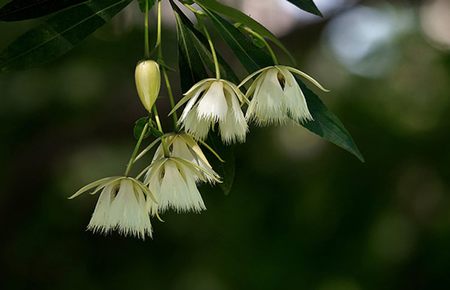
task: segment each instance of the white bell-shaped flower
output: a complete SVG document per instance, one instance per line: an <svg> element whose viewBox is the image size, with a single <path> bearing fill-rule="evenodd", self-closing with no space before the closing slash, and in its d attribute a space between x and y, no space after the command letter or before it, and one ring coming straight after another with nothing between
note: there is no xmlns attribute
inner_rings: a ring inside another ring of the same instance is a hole
<svg viewBox="0 0 450 290"><path fill-rule="evenodd" d="M206 181L202 173L207 174L207 172L202 170L191 162L180 158L172 157L167 158L163 157L154 161L148 171L144 182L155 195L158 200L158 204L150 204L148 207L151 214L155 215L166 211L172 209L178 212L199 212L206 209L202 198L196 184L197 180L202 180ZM210 178L214 178L212 175Z"/></svg>
<svg viewBox="0 0 450 290"><path fill-rule="evenodd" d="M70 199L74 198L88 191L95 190L90 194L95 194L101 191L100 195L91 219L87 228L92 231L106 234L114 230L126 236L130 235L145 239L146 236L152 236L152 228L147 209L149 205L156 202L154 197L150 191L144 184L137 180L129 177L109 177L94 182L84 187L74 194Z"/></svg>
<svg viewBox="0 0 450 290"><path fill-rule="evenodd" d="M186 106L179 121L185 131L198 139L204 140L207 136L211 128L218 124L219 132L224 143L244 142L248 128L247 122L240 106L244 101L245 97L236 85L228 81L217 79L205 79L196 84L186 93L184 98L178 103L174 110L177 109L187 102Z"/></svg>
<svg viewBox="0 0 450 290"><path fill-rule="evenodd" d="M201 148L198 144L193 137L185 133L179 133L175 134L169 135L165 138L165 145L167 146L170 156L180 158L191 162L195 165L199 167L200 173L204 178L201 180L206 180L210 183L214 183L220 180L220 176L215 172L207 159ZM164 157L164 152L162 144L160 144L155 153L153 160L156 160ZM213 151L210 147L207 148L221 160L217 153ZM207 171L207 174L202 173ZM203 144L207 146L204 142Z"/></svg>
<svg viewBox="0 0 450 290"><path fill-rule="evenodd" d="M310 112L304 95L293 73L305 78L322 90L327 92L318 82L308 75L294 68L286 66L276 65L259 70L248 77L241 83L241 86L257 75L257 77L248 90L246 96L251 101L246 113L247 120L255 121L258 125L266 125L274 123L282 123L289 119L301 122L314 120Z"/></svg>

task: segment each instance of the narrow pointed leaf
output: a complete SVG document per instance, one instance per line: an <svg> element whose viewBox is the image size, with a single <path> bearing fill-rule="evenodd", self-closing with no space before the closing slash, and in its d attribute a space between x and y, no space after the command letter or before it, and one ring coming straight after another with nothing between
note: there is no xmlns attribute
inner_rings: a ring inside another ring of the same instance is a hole
<svg viewBox="0 0 450 290"><path fill-rule="evenodd" d="M249 16L239 10L221 3L216 0L195 0L196 3L205 8L209 9L209 10L226 17L237 23L243 24L244 25L256 32L263 37L268 39L278 46L280 48L294 61L294 58L280 40L271 32L264 26Z"/></svg>
<svg viewBox="0 0 450 290"><path fill-rule="evenodd" d="M129 4L132 0L97 0L84 3L59 12L52 16L40 26L25 33L8 46L4 51L0 53L0 72L18 69L24 69L36 66L53 60L66 53L72 49L88 36L111 19L115 15Z"/></svg>
<svg viewBox="0 0 450 290"><path fill-rule="evenodd" d="M210 18L221 36L227 43L240 61L246 68L250 72L258 70L262 66L266 66L273 65L273 62L271 58L265 51L254 45L252 41L237 28L229 22L217 14L203 7L202 7Z"/></svg>
<svg viewBox="0 0 450 290"><path fill-rule="evenodd" d="M364 162L364 158L350 134L336 115L331 112L327 108L317 95L313 92L301 81L297 79L305 96L308 106L314 120L301 124L310 131L316 134L326 140L342 148L356 156L361 162Z"/></svg>
<svg viewBox="0 0 450 290"><path fill-rule="evenodd" d="M321 17L323 16L319 9L318 8L315 4L313 0L287 0L299 8L305 11Z"/></svg>
<svg viewBox="0 0 450 290"><path fill-rule="evenodd" d="M214 73L215 67L214 62L207 38L198 30L194 26L194 25L184 13L171 1L172 6L177 14L185 29L185 37L189 38L191 43L194 45L194 48L197 52L203 64L209 71ZM236 75L228 64L218 52L216 52L220 66L221 74L222 78L229 80L236 83L239 81Z"/></svg>
<svg viewBox="0 0 450 290"><path fill-rule="evenodd" d="M181 83L182 90L185 92L189 90L193 85L199 81L208 77L207 72L203 65L202 61L191 40L190 33L186 27L182 22L180 14L176 13L175 14L177 22L178 37L179 57L179 63Z"/></svg>
<svg viewBox="0 0 450 290"><path fill-rule="evenodd" d="M41 17L67 8L89 0L13 0L7 4L0 9L0 21L17 21L31 19Z"/></svg>

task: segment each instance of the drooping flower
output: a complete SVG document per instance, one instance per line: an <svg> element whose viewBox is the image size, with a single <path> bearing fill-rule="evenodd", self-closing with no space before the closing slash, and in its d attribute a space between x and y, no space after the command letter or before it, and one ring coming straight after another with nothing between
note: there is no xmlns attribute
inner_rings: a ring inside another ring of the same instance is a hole
<svg viewBox="0 0 450 290"><path fill-rule="evenodd" d="M219 176L212 169L207 160L194 152L185 152L181 145L182 139L176 138L172 140L170 156L165 156L161 153L160 148L156 151L154 159L146 174L144 184L146 184L155 195L159 204L150 204L149 210L153 215L172 209L178 212L189 212L187 211L199 212L206 209L200 193L197 187L197 182L219 182ZM196 161L190 161L190 159L195 157ZM175 156L179 153L181 157Z"/></svg>
<svg viewBox="0 0 450 290"><path fill-rule="evenodd" d="M206 180L210 183L214 183L220 180L220 176L215 172L204 154L201 148L198 144L193 137L185 133L178 133L165 137L165 143L168 148L169 154L173 157L177 157L189 161L195 165L200 169L200 173L204 178L201 180ZM153 160L159 159L164 157L163 147L161 144L156 151ZM219 156L213 150L212 152L221 160Z"/></svg>
<svg viewBox="0 0 450 290"><path fill-rule="evenodd" d="M187 102L186 106L179 121L183 128L190 134L199 139L204 140L207 136L210 130L217 123L222 140L226 143L244 142L248 128L247 123L240 105L244 102L245 97L236 85L228 81L217 79L205 79L196 84L186 93L184 98L176 105L175 110Z"/></svg>
<svg viewBox="0 0 450 290"><path fill-rule="evenodd" d="M147 111L151 112L153 106L157 98L160 91L161 84L161 80L160 71L158 63L152 60L146 60L141 62L136 66L135 73L135 81L138 94L141 101L143 105Z"/></svg>
<svg viewBox="0 0 450 290"><path fill-rule="evenodd" d="M95 194L101 191L100 195L87 229L92 231L106 234L116 229L120 234L127 236L129 235L144 239L147 236L152 236L152 228L147 209L149 204L157 202L149 189L142 183L134 178L126 177L109 177L94 182L82 188L76 193L69 198L74 198L86 192L94 190L90 194Z"/></svg>
<svg viewBox="0 0 450 290"><path fill-rule="evenodd" d="M301 122L314 120L310 112L303 92L293 74L296 74L305 78L322 90L327 92L318 82L308 75L294 68L286 66L277 65L262 69L252 74L243 81L240 86L241 86L257 75L257 77L248 90L246 96L251 101L246 113L247 120L255 121L258 125L266 125L274 123L281 123L289 119Z"/></svg>

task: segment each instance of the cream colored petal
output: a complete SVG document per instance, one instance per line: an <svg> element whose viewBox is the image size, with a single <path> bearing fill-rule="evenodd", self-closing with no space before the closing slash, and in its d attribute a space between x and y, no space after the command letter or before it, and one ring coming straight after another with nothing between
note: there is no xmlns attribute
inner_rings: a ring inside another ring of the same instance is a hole
<svg viewBox="0 0 450 290"><path fill-rule="evenodd" d="M150 180L153 176L158 176L158 172L162 169L161 168L167 160L167 158L163 158L165 157L154 160L156 159L154 159L148 169L145 176L144 183L147 186ZM150 190L152 190L151 187Z"/></svg>
<svg viewBox="0 0 450 290"><path fill-rule="evenodd" d="M164 169L164 176L162 180L161 186L161 190L159 204L159 211L162 212L166 211L169 209L173 209L179 212L185 211L187 206L189 202L187 194L188 192L188 188L175 162L169 159L165 164Z"/></svg>
<svg viewBox="0 0 450 290"><path fill-rule="evenodd" d="M144 193L146 201L147 200L149 200L154 203L157 203L157 201L156 197L152 191L146 186L141 182L137 180L135 180L134 185L135 188L139 189Z"/></svg>
<svg viewBox="0 0 450 290"><path fill-rule="evenodd" d="M107 177L93 182L83 187L74 194L67 199L72 199L77 197L82 194L97 187L98 188L94 191L96 192L102 187L104 187L109 181L120 178L118 177Z"/></svg>
<svg viewBox="0 0 450 290"><path fill-rule="evenodd" d="M325 88L316 80L307 74L297 69L290 67L285 66L282 68L284 68L290 71L291 72L296 74L304 78L313 84L320 89L325 92L330 92L329 90Z"/></svg>
<svg viewBox="0 0 450 290"><path fill-rule="evenodd" d="M140 159L148 152L157 144L161 141L161 137L159 137L156 139L149 145L143 150L139 154L135 159L134 162L138 161Z"/></svg>
<svg viewBox="0 0 450 290"><path fill-rule="evenodd" d="M118 232L126 236L131 235L144 239L146 235L151 236L152 231L149 217L146 210L146 204L144 194L135 188L132 179L127 178L122 180L121 181L119 190L116 197L111 204L110 218L111 224L117 225Z"/></svg>
<svg viewBox="0 0 450 290"><path fill-rule="evenodd" d="M230 144L236 142L245 142L246 135L248 128L247 122L242 111L238 101L236 97L228 97L227 100L229 104L230 108L228 112L227 116L225 120L219 122L220 133L222 140L225 144Z"/></svg>
<svg viewBox="0 0 450 290"><path fill-rule="evenodd" d="M210 78L209 78L200 81L191 87L184 95L188 95L191 94L200 87L208 83L210 83L217 80L216 79Z"/></svg>
<svg viewBox="0 0 450 290"><path fill-rule="evenodd" d="M204 83L196 92L195 90L195 94L191 95L187 95L185 98L189 97L190 99L188 103L184 109L182 114L179 120L179 123L184 121L184 120L189 112L191 111L193 107L196 103L200 95L208 88L210 84L208 83ZM173 112L177 110L180 106L177 105L172 111ZM180 100L179 105L181 102Z"/></svg>
<svg viewBox="0 0 450 290"><path fill-rule="evenodd" d="M164 168L163 166L164 162L161 162L160 164L154 167L152 172L148 175L146 179L146 183L150 191L152 192L156 199L158 203L151 202L151 200L148 200L146 206L147 211L153 216L158 214L161 192L161 187L162 177L164 174Z"/></svg>
<svg viewBox="0 0 450 290"><path fill-rule="evenodd" d="M188 211L199 212L207 209L206 208L201 195L198 189L196 184L195 173L191 171L187 166L179 165L178 167L183 178L184 179L188 189L186 193L188 198L189 203L186 206L185 210Z"/></svg>
<svg viewBox="0 0 450 290"><path fill-rule="evenodd" d="M183 127L187 133L191 134L193 136L197 139L201 139L202 140L206 139L207 136L212 125L213 125L213 121L205 119L199 119L197 114L196 109L190 112L187 116L183 123Z"/></svg>
<svg viewBox="0 0 450 290"><path fill-rule="evenodd" d="M215 183L216 182L221 182L220 177L213 171L207 170L204 168L196 164L184 159L178 158L172 158L176 163L189 167L192 173L197 177L203 181L208 183L208 179L213 179ZM206 176L207 179L202 179Z"/></svg>
<svg viewBox="0 0 450 290"><path fill-rule="evenodd" d="M172 156L183 158L188 160L192 160L196 157L194 155L189 148L189 146L186 142L181 136L182 135L178 135L174 140L172 146Z"/></svg>
<svg viewBox="0 0 450 290"><path fill-rule="evenodd" d="M283 97L284 93L278 78L279 70L275 68L268 70L262 75L261 84L257 89L252 100L249 108L250 112L247 116L260 125L267 125L273 123L281 123L286 117L283 104L284 102Z"/></svg>
<svg viewBox="0 0 450 290"><path fill-rule="evenodd" d="M246 117L249 121L251 118L252 120L255 115L256 111L256 106L257 102L256 100L254 101L256 95L258 94L262 84L264 80L264 75L260 75L252 84L247 92L246 97L252 99L250 102L246 112Z"/></svg>
<svg viewBox="0 0 450 290"><path fill-rule="evenodd" d="M197 109L199 119L201 119L223 120L226 116L228 108L227 103L225 97L223 83L220 81L214 81L209 88L199 101Z"/></svg>
<svg viewBox="0 0 450 290"><path fill-rule="evenodd" d="M221 178L216 174L203 152L201 148L193 138L193 137L187 134L180 134L178 138L182 139L184 144L185 144L184 149L181 145L179 151L183 150L188 150L189 154L186 152L183 154L175 152L175 147L174 145L173 157L180 157L194 163L209 173L208 175L202 174L207 182L212 183ZM201 143L206 145L208 149L214 151L210 146L203 142ZM216 155L223 163L223 160L219 157L215 151L214 154ZM213 179L208 176L211 175L217 177ZM189 158L185 158L189 155Z"/></svg>
<svg viewBox="0 0 450 290"><path fill-rule="evenodd" d="M234 84L228 81L223 81L224 83L224 90L228 92L232 95L235 95L239 100L241 104L245 102L249 103L245 96L239 88Z"/></svg>
<svg viewBox="0 0 450 290"><path fill-rule="evenodd" d="M90 221L87 227L87 229L95 233L97 232L105 234L114 229L115 225L111 223L110 216L111 204L115 195L116 191L119 187L119 183L113 183L104 187L100 195Z"/></svg>
<svg viewBox="0 0 450 290"><path fill-rule="evenodd" d="M313 118L309 111L307 103L304 95L299 85L292 74L288 71L285 71L286 85L284 90L285 94L285 107L286 111L291 118L295 120L300 122L313 120Z"/></svg>
<svg viewBox="0 0 450 290"><path fill-rule="evenodd" d="M262 83L262 81L261 80L265 77L260 75L255 80L250 86L245 95L246 98L248 99L252 98L256 90L258 90L260 86Z"/></svg>
<svg viewBox="0 0 450 290"><path fill-rule="evenodd" d="M273 66L269 66L269 67L264 68L257 71L251 74L242 81L238 86L239 88L249 81L251 79L257 75L269 69L273 68Z"/></svg>

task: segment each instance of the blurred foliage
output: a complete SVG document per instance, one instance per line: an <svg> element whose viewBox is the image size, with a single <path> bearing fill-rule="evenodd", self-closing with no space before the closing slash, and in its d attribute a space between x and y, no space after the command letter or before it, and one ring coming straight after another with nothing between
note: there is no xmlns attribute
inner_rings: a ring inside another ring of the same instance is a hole
<svg viewBox="0 0 450 290"><path fill-rule="evenodd" d="M449 289L450 246L450 152L447 147L450 137L450 101L450 53L430 47L418 30L407 36L396 46L401 59L382 77L369 79L349 74L322 45L320 35L324 25L318 24L298 29L284 40L295 52L301 66L334 90L323 98L352 132L366 158L365 165L335 146L327 144L298 126L252 129L246 144L237 147L237 172L235 185L229 196L225 196L216 188L203 187L202 191L208 210L200 215L164 215L165 223L154 220L155 238L144 242L115 235L105 237L84 231L98 197L87 196L72 202L65 199L82 185L98 178L121 172L125 166L133 140L133 123L144 113L134 90L133 70L142 53L141 31L136 28L117 37L113 24L98 32L86 42L58 61L37 69L0 75L0 133L1 184L0 207L2 233L0 259L2 269L1 289L190 289L194 290L259 289L370 290ZM0 24L0 47L4 47L32 22L18 26ZM166 31L166 55L176 55L175 39L170 39L171 31ZM168 111L168 100L162 97L158 102Z"/></svg>

